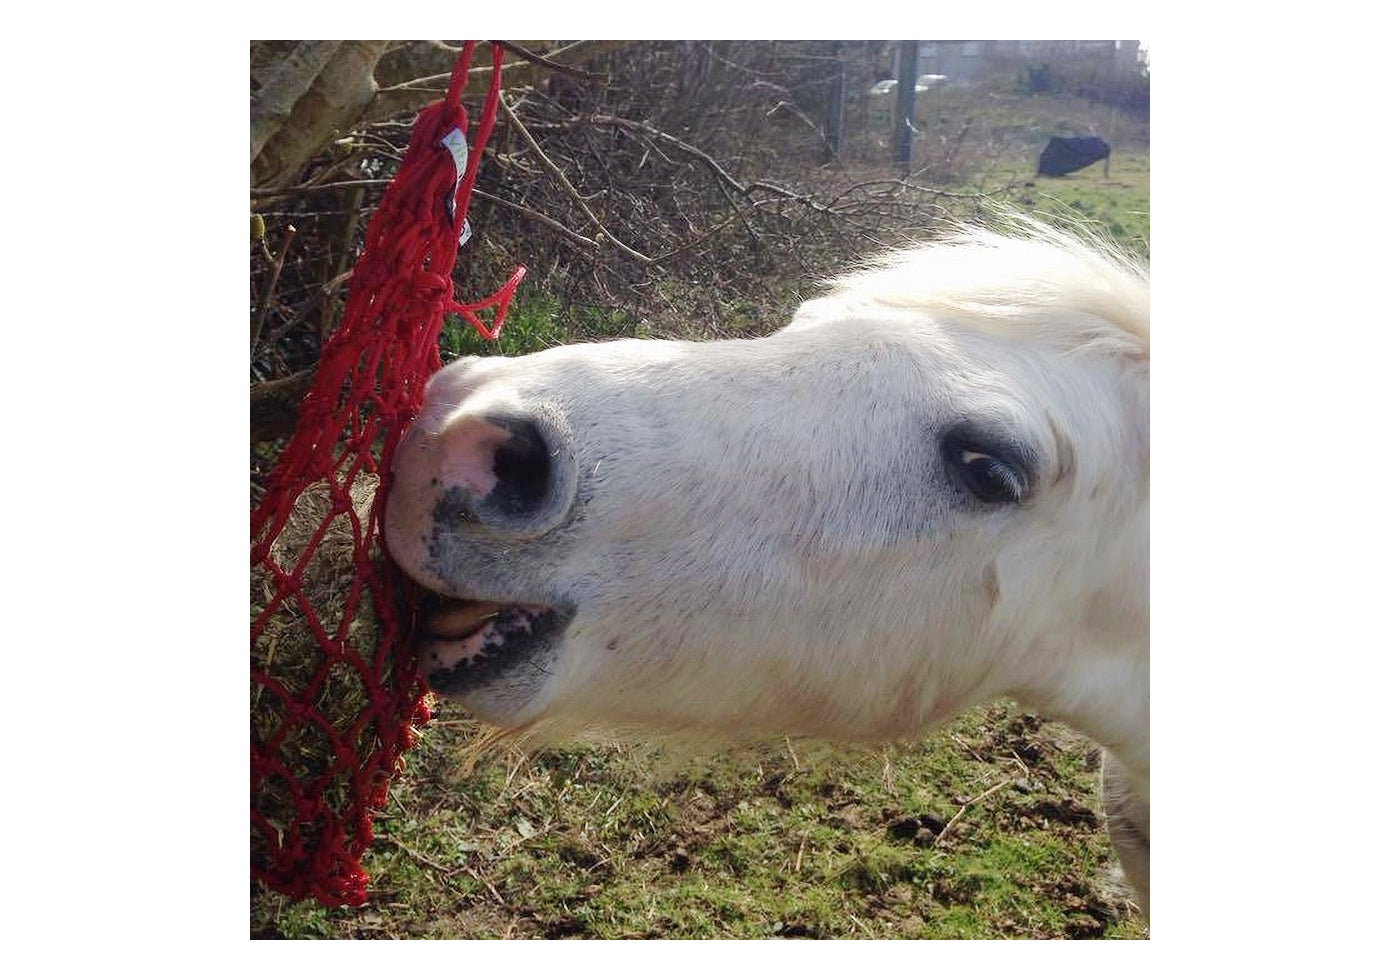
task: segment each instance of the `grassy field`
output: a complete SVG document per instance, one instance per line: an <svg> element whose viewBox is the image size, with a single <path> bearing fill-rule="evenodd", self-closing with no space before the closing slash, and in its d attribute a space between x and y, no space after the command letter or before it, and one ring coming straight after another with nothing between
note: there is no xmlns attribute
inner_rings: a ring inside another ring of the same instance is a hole
<svg viewBox="0 0 1400 980"><path fill-rule="evenodd" d="M568 745L530 753L506 746L473 758L483 732L456 708L443 704L392 789L364 865L372 877L370 902L361 908L332 910L254 891L250 931L258 938L1146 938L1148 929L1117 877L1097 793L1099 750L1078 734L1003 701L976 709L921 744L853 748L786 740L695 750L631 744ZM1089 223L1147 254L1149 159L1145 144L1115 149L1109 177L1100 165L1062 179L1035 178L1028 123L1008 109L1005 132L1021 132L1017 152L994 154L982 186L1013 185L1012 199L1028 209ZM605 311L566 309L548 295L522 291L497 352L515 354L563 343L621 334L673 334L664 325L627 321ZM443 344L448 354L488 352L461 324L449 324Z"/></svg>
<svg viewBox="0 0 1400 980"><path fill-rule="evenodd" d="M961 159L977 178L964 184L964 190L1003 191L1016 206L1056 219L1087 226L1145 256L1150 254L1149 129L1147 120L1083 100L1001 93L990 98L978 92L950 90L940 118L941 137L933 133L922 161L935 171L941 162L957 164ZM1110 160L1062 177L1036 176L1039 153L1052 135L1101 135L1112 147Z"/></svg>
<svg viewBox="0 0 1400 980"><path fill-rule="evenodd" d="M362 908L332 910L264 895L254 899L254 937L323 938L868 938L1143 937L1147 930L1115 878L1096 796L1098 750L1078 734L999 702L966 714L937 736L917 745L854 748L788 741L730 747L695 760L685 751L635 745L570 746L531 753L508 751L470 766L469 747L480 731L453 707L445 705L394 787L364 865L373 878L370 902Z"/></svg>
<svg viewBox="0 0 1400 980"><path fill-rule="evenodd" d="M1096 164L1085 170L1058 178L1038 177L1020 188L1017 202L1024 208L1069 222L1081 222L1144 256L1150 256L1149 156L1146 152L1129 150L1112 155L1107 176L1103 164Z"/></svg>

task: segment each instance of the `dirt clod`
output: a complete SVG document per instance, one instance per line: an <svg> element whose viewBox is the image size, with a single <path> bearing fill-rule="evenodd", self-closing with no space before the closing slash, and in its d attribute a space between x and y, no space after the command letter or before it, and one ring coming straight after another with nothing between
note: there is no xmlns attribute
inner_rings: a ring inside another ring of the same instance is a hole
<svg viewBox="0 0 1400 980"><path fill-rule="evenodd" d="M1071 916L1066 920L1065 933L1068 938L1076 939L1099 938L1105 933L1105 923L1090 915L1084 914Z"/></svg>
<svg viewBox="0 0 1400 980"><path fill-rule="evenodd" d="M921 815L898 818L888 825L888 832L893 838L904 840L912 840L916 843L931 843L932 839L942 832L948 822L936 813L926 813Z"/></svg>
<svg viewBox="0 0 1400 980"><path fill-rule="evenodd" d="M1031 813L1057 823L1090 827L1098 827L1099 819L1096 813L1088 807L1071 799L1065 798L1057 801L1047 800L1039 802L1031 809Z"/></svg>

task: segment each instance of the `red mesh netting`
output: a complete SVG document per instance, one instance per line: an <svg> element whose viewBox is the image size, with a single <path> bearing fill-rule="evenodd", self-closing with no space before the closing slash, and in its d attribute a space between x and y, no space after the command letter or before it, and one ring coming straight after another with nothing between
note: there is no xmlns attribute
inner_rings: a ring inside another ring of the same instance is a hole
<svg viewBox="0 0 1400 980"><path fill-rule="evenodd" d="M310 894L327 905L364 903L369 879L358 863L372 836L371 814L384 804L390 779L428 711L406 642L411 628L402 600L409 586L383 559L382 520L386 484L379 476L420 403L425 380L440 366L437 338L446 312L460 313L490 340L497 337L511 298L525 271L522 267L490 298L466 305L453 302L451 275L482 150L491 133L499 95L502 49L494 43L491 81L474 134L461 101L474 43L466 42L443 99L420 112L401 166L368 226L363 253L354 268L342 323L324 346L312 388L301 404L298 427L267 479L264 497L252 512L251 799L251 878L297 900ZM491 328L477 315L495 306Z"/></svg>

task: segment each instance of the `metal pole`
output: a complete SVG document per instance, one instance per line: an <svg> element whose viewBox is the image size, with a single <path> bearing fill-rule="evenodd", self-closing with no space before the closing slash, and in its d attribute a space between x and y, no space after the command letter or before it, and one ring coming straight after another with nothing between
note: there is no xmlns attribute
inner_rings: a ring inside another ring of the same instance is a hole
<svg viewBox="0 0 1400 980"><path fill-rule="evenodd" d="M826 134L829 160L836 160L840 157L844 123L844 110L847 72L844 60L839 60L840 41L832 43L832 55L837 58L836 74L830 83Z"/></svg>
<svg viewBox="0 0 1400 980"><path fill-rule="evenodd" d="M896 160L904 176L908 176L911 171L913 130L915 106L915 93L918 71L918 41L903 41L900 46L898 88L896 119Z"/></svg>

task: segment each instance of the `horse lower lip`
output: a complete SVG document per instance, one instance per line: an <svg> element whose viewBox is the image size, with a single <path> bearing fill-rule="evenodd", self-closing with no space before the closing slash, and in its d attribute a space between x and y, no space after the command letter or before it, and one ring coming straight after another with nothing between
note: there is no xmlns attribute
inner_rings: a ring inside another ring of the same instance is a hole
<svg viewBox="0 0 1400 980"><path fill-rule="evenodd" d="M555 655L560 634L573 618L574 608L502 603L493 617L483 622L466 637L421 636L418 652L420 674L432 690L443 696L465 699L474 692L491 687L506 677L513 677L509 690L517 697L522 690L543 684Z"/></svg>

